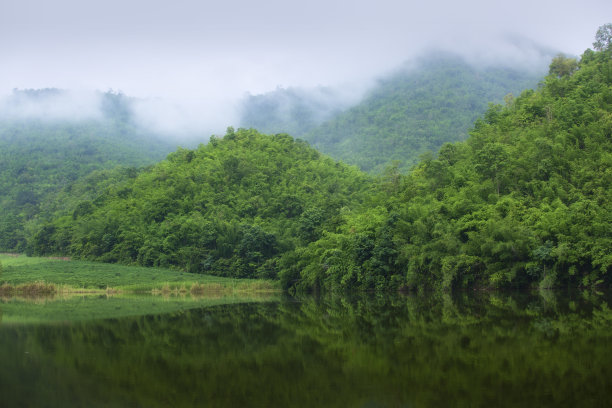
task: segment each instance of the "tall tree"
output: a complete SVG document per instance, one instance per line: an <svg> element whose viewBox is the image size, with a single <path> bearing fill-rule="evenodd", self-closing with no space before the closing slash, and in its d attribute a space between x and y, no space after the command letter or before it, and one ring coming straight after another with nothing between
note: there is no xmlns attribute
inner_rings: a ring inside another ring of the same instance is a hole
<svg viewBox="0 0 612 408"><path fill-rule="evenodd" d="M612 49L612 23L601 25L596 32L595 41L593 44L594 48L599 51L604 51Z"/></svg>

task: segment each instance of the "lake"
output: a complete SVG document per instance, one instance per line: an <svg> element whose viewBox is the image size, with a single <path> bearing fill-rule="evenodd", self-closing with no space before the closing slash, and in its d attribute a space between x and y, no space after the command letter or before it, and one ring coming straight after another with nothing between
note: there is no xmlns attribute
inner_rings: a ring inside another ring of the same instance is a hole
<svg viewBox="0 0 612 408"><path fill-rule="evenodd" d="M477 292L446 294L285 297L243 299L215 297L191 299L142 297L90 297L40 300L4 299L0 305L0 407L464 407L609 407L612 403L612 314L609 293L586 292L497 293ZM87 310L105 310L95 318L88 318Z"/></svg>

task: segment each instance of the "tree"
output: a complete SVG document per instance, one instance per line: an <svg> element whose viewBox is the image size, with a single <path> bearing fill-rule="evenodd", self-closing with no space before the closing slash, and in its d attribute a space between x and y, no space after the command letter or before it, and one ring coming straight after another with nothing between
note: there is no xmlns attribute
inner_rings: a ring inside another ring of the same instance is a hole
<svg viewBox="0 0 612 408"><path fill-rule="evenodd" d="M557 56L553 58L549 67L549 74L553 74L560 78L565 76L570 75L578 69L578 61L574 58L569 58L564 55L560 53Z"/></svg>
<svg viewBox="0 0 612 408"><path fill-rule="evenodd" d="M612 24L608 23L603 25L599 27L596 33L595 40L596 40L593 44L594 48L599 51L604 51L612 49Z"/></svg>

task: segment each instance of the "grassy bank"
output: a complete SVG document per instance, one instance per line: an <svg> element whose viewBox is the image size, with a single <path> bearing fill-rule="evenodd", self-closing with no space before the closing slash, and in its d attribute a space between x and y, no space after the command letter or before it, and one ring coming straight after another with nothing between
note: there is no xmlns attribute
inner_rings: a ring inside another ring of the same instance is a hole
<svg viewBox="0 0 612 408"><path fill-rule="evenodd" d="M75 293L84 292L113 293L117 292L130 293L192 294L196 295L208 292L239 293L262 292L277 292L281 290L277 282L265 280L235 279L186 273L182 271L162 268L150 268L48 258L9 254L0 254L0 263L2 267L0 278L0 295L38 293Z"/></svg>

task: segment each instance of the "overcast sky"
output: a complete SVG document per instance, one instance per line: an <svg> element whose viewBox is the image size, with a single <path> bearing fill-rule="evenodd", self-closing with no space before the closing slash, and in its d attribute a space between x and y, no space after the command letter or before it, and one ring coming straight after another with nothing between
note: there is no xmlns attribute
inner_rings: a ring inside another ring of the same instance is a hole
<svg viewBox="0 0 612 408"><path fill-rule="evenodd" d="M555 1L525 0L434 0L426 1L375 0L301 0L215 0L1 0L0 5L0 94L8 94L13 89L54 87L72 89L119 90L131 96L177 98L212 101L220 106L248 92L261 93L279 86L323 86L360 81L392 69L426 47L450 48L479 58L530 59L530 50L524 56L519 48L531 40L543 46L577 55L591 46L598 26L612 21L612 0Z"/></svg>

